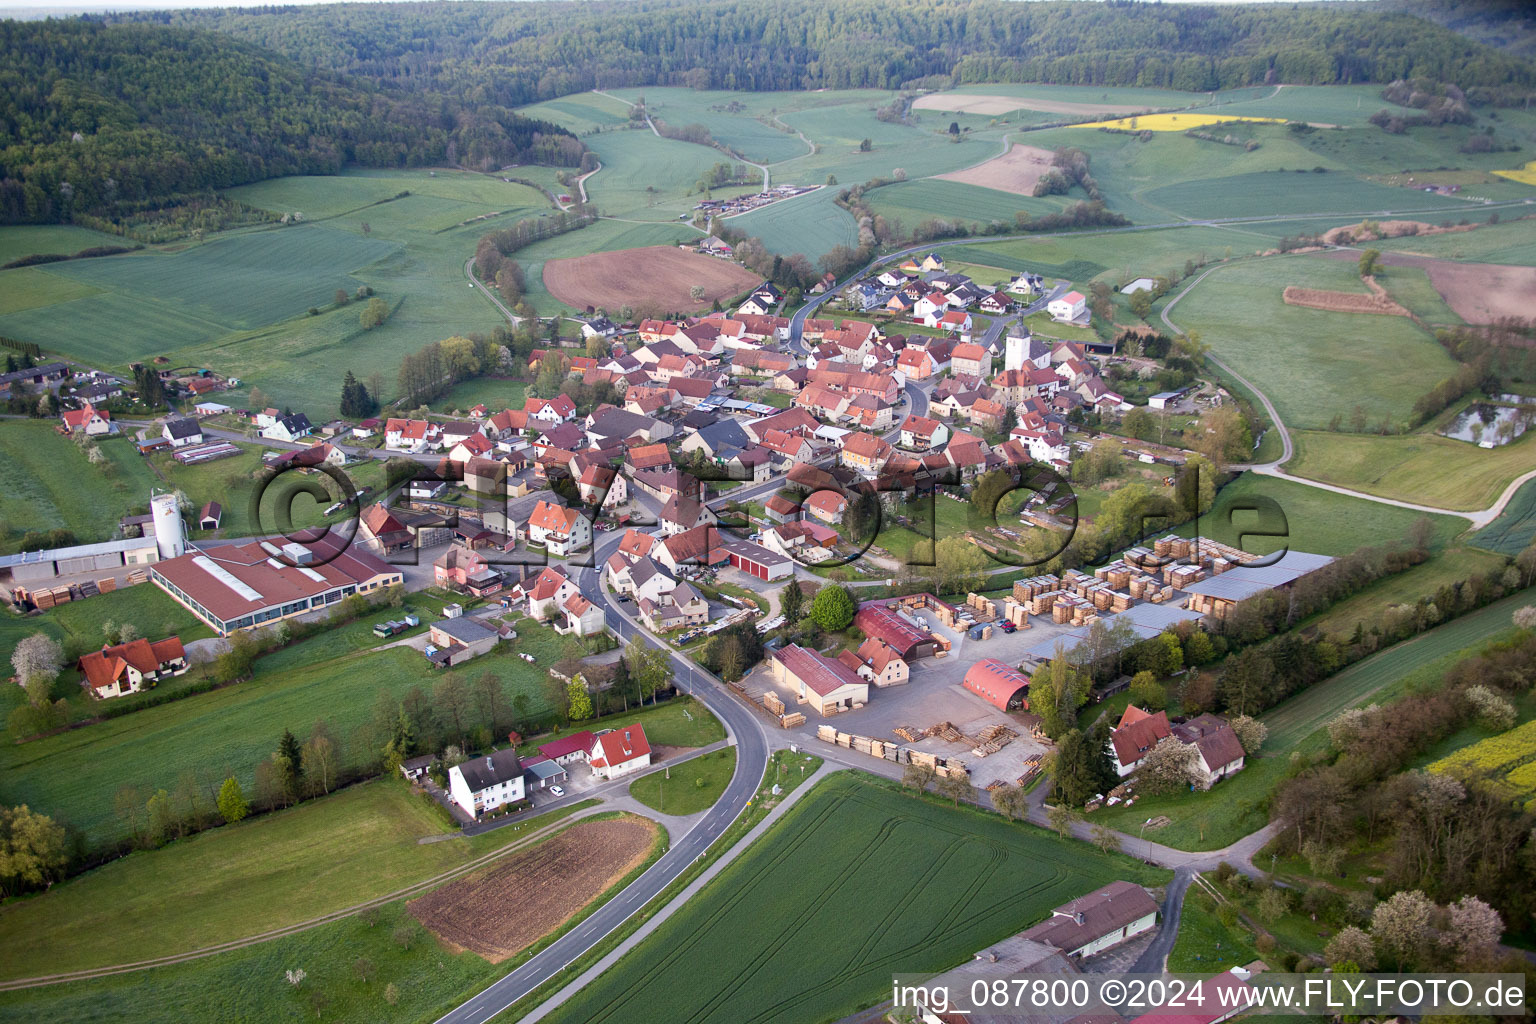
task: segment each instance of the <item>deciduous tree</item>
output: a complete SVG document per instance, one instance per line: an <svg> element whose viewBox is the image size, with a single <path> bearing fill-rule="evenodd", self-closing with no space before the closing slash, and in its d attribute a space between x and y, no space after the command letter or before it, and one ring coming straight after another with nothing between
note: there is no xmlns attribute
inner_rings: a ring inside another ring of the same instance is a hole
<svg viewBox="0 0 1536 1024"><path fill-rule="evenodd" d="M249 814L249 807L238 780L231 776L224 781L218 793L217 804L220 813L226 823L236 824Z"/></svg>

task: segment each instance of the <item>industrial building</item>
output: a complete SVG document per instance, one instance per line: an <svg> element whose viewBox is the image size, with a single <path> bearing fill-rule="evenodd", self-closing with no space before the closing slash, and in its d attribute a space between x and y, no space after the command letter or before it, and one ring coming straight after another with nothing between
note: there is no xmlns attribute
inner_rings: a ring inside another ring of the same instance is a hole
<svg viewBox="0 0 1536 1024"><path fill-rule="evenodd" d="M869 637L881 640L894 649L901 658L909 664L917 659L931 657L934 651L935 641L933 634L919 628L898 612L885 607L885 602L872 602L862 605L855 617L855 625Z"/></svg>
<svg viewBox="0 0 1536 1024"><path fill-rule="evenodd" d="M967 671L962 682L965 689L977 695L1003 711L1028 710L1027 690L1030 680L1016 669L994 658L986 658L975 663Z"/></svg>
<svg viewBox="0 0 1536 1024"><path fill-rule="evenodd" d="M109 573L126 566L147 566L157 561L178 556L185 551L185 530L174 495L162 494L151 497L151 515L142 522L144 536L21 553L0 557L0 571L9 570L11 579L15 584L37 584L65 576L90 573Z"/></svg>
<svg viewBox="0 0 1536 1024"><path fill-rule="evenodd" d="M306 543L291 542L282 546L258 540L197 550L154 564L149 579L222 635L324 608L352 594L364 594L402 583L402 572L358 547L347 548L345 539L328 533Z"/></svg>

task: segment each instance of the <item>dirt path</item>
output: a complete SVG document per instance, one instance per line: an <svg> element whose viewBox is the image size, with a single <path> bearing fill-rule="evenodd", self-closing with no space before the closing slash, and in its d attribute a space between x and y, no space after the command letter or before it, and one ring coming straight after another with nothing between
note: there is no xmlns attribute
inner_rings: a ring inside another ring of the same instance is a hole
<svg viewBox="0 0 1536 1024"><path fill-rule="evenodd" d="M1479 511L1461 511L1391 499L1287 473L1281 468L1294 456L1293 443L1289 433L1273 404L1266 394L1213 353L1207 353L1206 358L1234 380L1249 390L1259 399L1282 441L1282 454L1278 459L1268 463L1237 465L1230 468L1251 470L1256 473L1360 499L1431 514L1456 516L1468 520L1474 530L1486 526L1500 515L1521 485L1536 478L1536 469L1526 473L1511 481L1497 501L1487 508ZM1170 330L1180 334L1185 333L1169 316L1174 307L1211 273L1234 264L1224 263L1206 269L1168 303L1160 313L1161 319ZM1279 259L1289 254L1279 254L1255 259Z"/></svg>

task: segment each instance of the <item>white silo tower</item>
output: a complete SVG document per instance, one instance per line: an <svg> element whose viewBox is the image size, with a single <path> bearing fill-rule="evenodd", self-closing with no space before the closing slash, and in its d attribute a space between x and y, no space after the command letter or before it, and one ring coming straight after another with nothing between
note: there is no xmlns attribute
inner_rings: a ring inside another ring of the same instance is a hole
<svg viewBox="0 0 1536 1024"><path fill-rule="evenodd" d="M159 494L152 496L150 504L159 558L163 560L177 557L183 554L186 548L184 529L175 494Z"/></svg>

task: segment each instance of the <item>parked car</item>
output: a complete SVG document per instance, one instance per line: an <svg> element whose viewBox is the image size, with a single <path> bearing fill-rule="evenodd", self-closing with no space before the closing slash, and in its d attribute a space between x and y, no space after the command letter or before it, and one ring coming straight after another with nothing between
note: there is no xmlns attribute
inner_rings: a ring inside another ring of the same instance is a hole
<svg viewBox="0 0 1536 1024"><path fill-rule="evenodd" d="M1001 624L1002 631L1010 634L1016 632L1017 628L1014 623L1005 620Z"/></svg>
<svg viewBox="0 0 1536 1024"><path fill-rule="evenodd" d="M555 797L560 798L565 796L565 791L560 785L554 785L549 788L549 792Z"/></svg>

